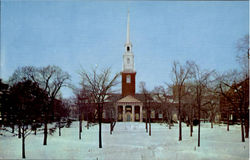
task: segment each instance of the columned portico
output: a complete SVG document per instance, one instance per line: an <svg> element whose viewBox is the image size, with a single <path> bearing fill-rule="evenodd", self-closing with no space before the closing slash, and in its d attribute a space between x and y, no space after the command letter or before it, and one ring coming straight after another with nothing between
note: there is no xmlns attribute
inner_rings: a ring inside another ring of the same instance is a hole
<svg viewBox="0 0 250 160"><path fill-rule="evenodd" d="M116 105L118 116L117 115L118 121L122 121L124 122L129 121L133 122L138 121L142 122L143 117L142 110L143 103L132 96L130 95L127 96L123 98L118 101L117 101ZM121 109L121 105L122 107L122 112ZM121 115L122 113L122 117Z"/></svg>
<svg viewBox="0 0 250 160"><path fill-rule="evenodd" d="M122 118L123 116L123 121L125 121L125 117L124 119L125 115L125 105L123 105L123 114Z"/></svg>

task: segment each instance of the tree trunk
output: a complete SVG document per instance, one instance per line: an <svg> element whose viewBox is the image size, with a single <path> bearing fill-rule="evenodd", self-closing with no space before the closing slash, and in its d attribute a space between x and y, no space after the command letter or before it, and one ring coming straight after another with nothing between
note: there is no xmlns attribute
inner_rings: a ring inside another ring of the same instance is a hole
<svg viewBox="0 0 250 160"><path fill-rule="evenodd" d="M182 130L181 119L179 119L179 141L182 141ZM181 118L180 116L179 118Z"/></svg>
<svg viewBox="0 0 250 160"><path fill-rule="evenodd" d="M151 118L149 116L149 136L151 136Z"/></svg>
<svg viewBox="0 0 250 160"><path fill-rule="evenodd" d="M244 131L243 121L241 117L241 121L240 119L241 123L241 130L242 142L245 142Z"/></svg>
<svg viewBox="0 0 250 160"><path fill-rule="evenodd" d="M191 131L193 134L193 122L192 120Z"/></svg>
<svg viewBox="0 0 250 160"><path fill-rule="evenodd" d="M37 127L35 127L34 133L36 136L37 132Z"/></svg>
<svg viewBox="0 0 250 160"><path fill-rule="evenodd" d="M148 113L146 113L146 124L145 122L146 126L146 133L148 133Z"/></svg>
<svg viewBox="0 0 250 160"><path fill-rule="evenodd" d="M180 93L179 93L179 96L178 96L178 109L180 110L178 112L179 115L178 115L179 116L179 141L181 141L182 140L182 132L181 131L183 131L181 130L181 97L180 97ZM179 91L180 92L180 91Z"/></svg>
<svg viewBox="0 0 250 160"><path fill-rule="evenodd" d="M239 107L240 111L240 116L241 130L242 142L245 142L244 131L244 126L243 122L244 124L243 117L242 106L240 103Z"/></svg>
<svg viewBox="0 0 250 160"><path fill-rule="evenodd" d="M25 153L25 140L24 129L24 125L22 128L22 158L26 158Z"/></svg>
<svg viewBox="0 0 250 160"><path fill-rule="evenodd" d="M245 138L249 138L249 113L248 109L246 110L245 111Z"/></svg>
<svg viewBox="0 0 250 160"><path fill-rule="evenodd" d="M193 124L191 118L190 120L190 137L192 137L193 128Z"/></svg>
<svg viewBox="0 0 250 160"><path fill-rule="evenodd" d="M12 133L14 133L15 126L13 124L11 128L12 128Z"/></svg>
<svg viewBox="0 0 250 160"><path fill-rule="evenodd" d="M112 122L110 122L110 133L112 136Z"/></svg>
<svg viewBox="0 0 250 160"><path fill-rule="evenodd" d="M47 128L47 124L48 126L47 121L48 120L45 120L44 127L44 138L43 145L47 145L47 133L48 135Z"/></svg>
<svg viewBox="0 0 250 160"><path fill-rule="evenodd" d="M82 121L80 117L79 119L79 139L81 140L82 126Z"/></svg>
<svg viewBox="0 0 250 160"><path fill-rule="evenodd" d="M110 135L112 135L112 125L113 121L112 116L112 109L110 113L110 119L109 117L110 121Z"/></svg>
<svg viewBox="0 0 250 160"><path fill-rule="evenodd" d="M60 137L61 135L61 124L59 119L58 123L59 135Z"/></svg>
<svg viewBox="0 0 250 160"><path fill-rule="evenodd" d="M87 111L87 129L89 129L89 116Z"/></svg>
<svg viewBox="0 0 250 160"><path fill-rule="evenodd" d="M19 123L18 128L18 138L21 138L21 127Z"/></svg>
<svg viewBox="0 0 250 160"><path fill-rule="evenodd" d="M194 112L195 112L193 107L192 111L191 124L192 124L191 127L191 131L193 134L193 122Z"/></svg>
<svg viewBox="0 0 250 160"><path fill-rule="evenodd" d="M172 119L168 118L169 129L171 129L171 120Z"/></svg>
<svg viewBox="0 0 250 160"><path fill-rule="evenodd" d="M101 132L102 126L101 125L102 119L101 115L102 117L101 112L101 107L99 102L98 105L98 112L99 126L99 148L102 148L102 139Z"/></svg>
<svg viewBox="0 0 250 160"><path fill-rule="evenodd" d="M198 147L200 147L200 114L201 108L200 107L200 103L198 103L199 108L198 115L199 122L198 127Z"/></svg>
<svg viewBox="0 0 250 160"><path fill-rule="evenodd" d="M213 128L213 118L211 118L211 128Z"/></svg>
<svg viewBox="0 0 250 160"><path fill-rule="evenodd" d="M112 129L111 127L112 131L113 132L116 122L116 121L112 123Z"/></svg>
<svg viewBox="0 0 250 160"><path fill-rule="evenodd" d="M180 98L179 96L179 116L178 114L179 118L179 141L182 141L182 131L181 118L181 106L180 102L181 104Z"/></svg>
<svg viewBox="0 0 250 160"><path fill-rule="evenodd" d="M246 117L245 124L245 138L249 138L249 119L248 121Z"/></svg>
<svg viewBox="0 0 250 160"><path fill-rule="evenodd" d="M200 147L200 121L199 119L198 132L198 147Z"/></svg>
<svg viewBox="0 0 250 160"><path fill-rule="evenodd" d="M228 110L227 117L227 131L229 131L229 112Z"/></svg>

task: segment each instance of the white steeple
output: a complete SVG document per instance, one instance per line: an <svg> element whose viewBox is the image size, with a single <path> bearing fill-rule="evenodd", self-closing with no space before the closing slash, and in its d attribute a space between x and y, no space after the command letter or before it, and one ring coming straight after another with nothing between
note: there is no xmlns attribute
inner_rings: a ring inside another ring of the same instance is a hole
<svg viewBox="0 0 250 160"><path fill-rule="evenodd" d="M134 56L132 50L132 45L130 41L130 14L128 9L127 27L127 37L125 45L125 53L123 55L123 72L135 72L134 67Z"/></svg>
<svg viewBox="0 0 250 160"><path fill-rule="evenodd" d="M130 42L130 19L129 14L129 10L128 8L128 12L127 23L127 39L126 43L129 44Z"/></svg>

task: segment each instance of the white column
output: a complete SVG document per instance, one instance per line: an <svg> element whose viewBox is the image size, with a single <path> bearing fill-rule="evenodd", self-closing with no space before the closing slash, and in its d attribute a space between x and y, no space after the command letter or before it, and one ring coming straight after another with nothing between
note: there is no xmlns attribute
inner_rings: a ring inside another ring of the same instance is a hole
<svg viewBox="0 0 250 160"><path fill-rule="evenodd" d="M123 105L123 122L125 122L125 105Z"/></svg>
<svg viewBox="0 0 250 160"><path fill-rule="evenodd" d="M143 122L143 118L142 105L140 105L140 122Z"/></svg>
<svg viewBox="0 0 250 160"><path fill-rule="evenodd" d="M132 122L136 121L135 120L135 114L134 107L136 106L132 105Z"/></svg>

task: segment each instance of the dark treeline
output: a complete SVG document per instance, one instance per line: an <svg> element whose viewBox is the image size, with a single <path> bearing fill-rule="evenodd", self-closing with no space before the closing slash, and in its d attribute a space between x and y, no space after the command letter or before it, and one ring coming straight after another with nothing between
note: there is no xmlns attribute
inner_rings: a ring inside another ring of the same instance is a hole
<svg viewBox="0 0 250 160"><path fill-rule="evenodd" d="M70 124L69 118L69 109L65 101L61 99L58 93L61 87L65 86L69 79L69 75L56 66L51 66L43 67L39 68L31 66L25 66L17 69L9 79L9 84L5 84L1 81L0 85L1 97L1 122L0 127L4 130L18 136L18 138L22 138L22 157L25 158L25 138L32 133L37 134L37 132L41 132L44 134L43 145L47 145L47 139L48 133L52 134L56 128L59 128L59 137L61 134L61 128L65 126ZM53 126L49 128L47 124L55 122Z"/></svg>

